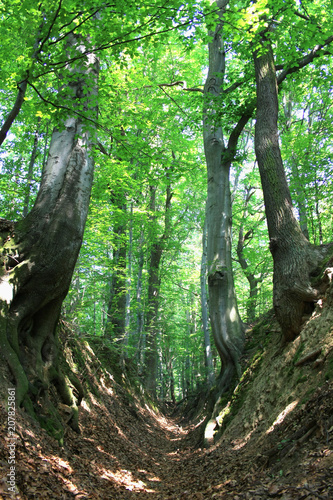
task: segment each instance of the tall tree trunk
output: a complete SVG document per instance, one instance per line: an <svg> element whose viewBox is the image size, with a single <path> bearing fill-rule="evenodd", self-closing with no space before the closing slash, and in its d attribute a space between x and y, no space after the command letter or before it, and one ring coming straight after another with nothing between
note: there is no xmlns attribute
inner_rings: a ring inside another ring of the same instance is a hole
<svg viewBox="0 0 333 500"><path fill-rule="evenodd" d="M138 366L138 373L142 373L144 365L144 357L145 339L143 331L144 325L144 310L142 302L142 285L143 277L144 255L143 246L144 238L144 234L142 229L141 232L138 244L138 265L137 274L136 297L136 311L137 325L136 329L137 343L137 351L136 355Z"/></svg>
<svg viewBox="0 0 333 500"><path fill-rule="evenodd" d="M54 413L48 393L49 385L54 383L63 402L70 406L76 403L60 369L56 333L56 328L62 303L67 293L82 241L93 177L93 162L90 152L91 138L82 123L73 113L52 134L48 158L35 204L26 218L14 224L3 224L0 229L1 239L1 264L2 274L0 282L1 310L0 340L1 349L16 382L16 405L23 405L31 414L35 414L37 398L47 406L46 414ZM83 97L86 108L96 115L96 109L91 108L90 96L97 93L98 62L94 56L89 56L81 68L72 71L71 88L80 96L84 84L92 90ZM70 44L78 50L84 50L82 42L79 47L73 35Z"/></svg>
<svg viewBox="0 0 333 500"><path fill-rule="evenodd" d="M203 227L202 248L203 246L202 254L200 274L201 305L202 323L204 336L205 358L205 362L207 377L207 383L210 388L215 382L215 376L214 372L212 351L211 346L209 325L208 310L207 287L207 222L205 217L204 229Z"/></svg>
<svg viewBox="0 0 333 500"><path fill-rule="evenodd" d="M273 294L273 302L276 315L286 340L292 340L299 334L302 324L302 316L309 312L318 296L318 290L312 287L310 277L316 270L327 249L312 246L302 232L294 213L290 193L285 174L279 145L277 121L278 117L278 99L277 82L272 48L268 40L262 37L260 49L254 51L254 58L257 92L257 112L255 132L255 150L260 172L264 197L271 251L274 263Z"/></svg>
<svg viewBox="0 0 333 500"><path fill-rule="evenodd" d="M128 252L128 272L126 280L126 284L125 309L125 325L124 323L125 331L125 335L123 345L122 357L127 359L128 355L128 346L130 338L131 309L131 291L132 269L133 245L133 204L132 202L130 211L131 215L129 231Z"/></svg>
<svg viewBox="0 0 333 500"><path fill-rule="evenodd" d="M221 372L218 381L220 393L228 389L235 372L240 376L240 357L244 342L243 326L238 311L234 287L231 253L231 209L229 176L231 163L235 150L234 143L232 148L225 146L222 129L217 116L216 98L221 95L225 68L225 54L223 48L222 34L223 24L222 19L225 8L228 2L224 0L216 2L220 9L220 21L216 28L214 33L210 33L212 40L209 44L209 70L204 90L206 103L204 108L203 131L208 183L207 192L207 227L208 231L207 244L209 306L212 330L215 344L222 362Z"/></svg>
<svg viewBox="0 0 333 500"><path fill-rule="evenodd" d="M150 259L148 281L148 294L147 303L146 326L145 372L144 378L146 387L153 397L156 395L156 387L158 360L157 355L157 342L158 326L157 322L159 302L160 274L160 265L165 244L170 232L170 210L172 194L169 181L166 191L164 222L164 231L158 240L152 243L150 255ZM156 186L151 186L150 191L150 211L153 215L156 210L155 204L156 192Z"/></svg>
<svg viewBox="0 0 333 500"><path fill-rule="evenodd" d="M34 142L32 151L29 163L27 179L27 185L25 199L24 198L23 216L24 218L28 214L29 208L30 199L31 191L31 184L33 176L33 171L36 158L38 150L37 148L38 146L39 132L41 120L39 116L37 122L37 127L34 136Z"/></svg>
<svg viewBox="0 0 333 500"><path fill-rule="evenodd" d="M309 235L307 219L307 212L306 205L305 194L302 188L302 183L299 172L298 163L297 161L298 159L293 150L292 150L290 154L290 158L289 162L293 179L296 180L295 186L296 202L298 211L300 227L305 237L309 240ZM292 109L293 105L291 93L290 93L283 103L283 108L286 121L286 127L289 132L291 128L292 118ZM309 114L309 122L308 127L311 128L311 123L310 112Z"/></svg>
<svg viewBox="0 0 333 500"><path fill-rule="evenodd" d="M113 232L116 240L112 265L112 275L110 287L110 293L107 314L107 321L105 329L105 334L119 344L124 340L125 334L126 302L126 256L127 252L126 231L127 222L126 221L126 206L124 196L120 195L113 200L116 209L116 221L114 225Z"/></svg>
<svg viewBox="0 0 333 500"><path fill-rule="evenodd" d="M256 313L256 309L258 293L258 285L261 281L261 277L257 278L254 273L249 270L249 265L245 257L244 252L246 241L252 237L253 231L251 230L247 231L244 235L244 221L246 220L248 211L248 206L250 199L253 194L253 188L250 187L246 189L245 196L245 202L242 220L239 230L238 236L237 251L238 260L247 279L249 283L250 291L249 297L247 300L247 322L252 323L255 319Z"/></svg>

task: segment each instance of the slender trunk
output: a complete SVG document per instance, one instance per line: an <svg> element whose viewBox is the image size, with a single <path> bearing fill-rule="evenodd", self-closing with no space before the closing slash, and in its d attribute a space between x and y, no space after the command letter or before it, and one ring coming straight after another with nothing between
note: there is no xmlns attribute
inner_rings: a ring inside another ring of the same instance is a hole
<svg viewBox="0 0 333 500"><path fill-rule="evenodd" d="M215 377L214 373L212 352L210 338L210 334L208 314L207 282L207 228L206 217L205 220L203 231L202 245L203 247L201 263L200 278L201 300L202 323L204 336L205 358L205 363L207 375L207 383L210 388L215 382Z"/></svg>
<svg viewBox="0 0 333 500"><path fill-rule="evenodd" d="M153 244L151 252L148 282L148 295L146 319L146 335L145 358L145 384L148 391L155 397L156 392L157 368L158 365L157 361L157 322L159 302L159 292L160 284L159 271L163 248L162 244L160 242Z"/></svg>
<svg viewBox="0 0 333 500"><path fill-rule="evenodd" d="M126 302L126 259L127 253L126 230L126 205L122 196L115 202L115 206L118 210L116 215L121 218L116 221L113 230L114 235L116 239L114 257L112 264L112 277L110 287L110 294L107 313L107 321L105 330L105 334L119 344L124 340L125 332Z"/></svg>
<svg viewBox="0 0 333 500"><path fill-rule="evenodd" d="M291 151L290 156L290 164L292 176L294 180L295 185L296 201L298 211L300 227L305 237L309 240L309 236L307 220L307 212L305 198L305 194L302 188L302 183L300 177L297 159L297 157L293 151ZM288 131L290 130L292 121L292 98L289 93L288 100L285 99L283 103L283 108L286 121L286 127ZM311 128L311 121L309 117L309 128Z"/></svg>
<svg viewBox="0 0 333 500"><path fill-rule="evenodd" d="M28 82L27 78L21 82L17 85L18 89L18 93L14 104L12 109L8 115L2 126L0 130L0 147L5 140L9 130L19 113L23 104Z"/></svg>
<svg viewBox="0 0 333 500"><path fill-rule="evenodd" d="M142 303L142 281L144 261L144 254L143 247L144 235L142 230L139 241L139 246L138 269L137 274L136 297L136 321L137 325L136 329L137 343L137 351L136 355L138 364L138 373L142 372L144 364L144 347L145 347L143 335L144 319L144 309Z"/></svg>
<svg viewBox="0 0 333 500"><path fill-rule="evenodd" d="M131 311L131 290L132 268L133 242L133 229L132 224L133 208L133 204L131 204L131 217L129 231L128 254L128 275L126 281L125 311L125 333L123 354L124 358L128 356L127 347L129 343L130 333Z"/></svg>
<svg viewBox="0 0 333 500"><path fill-rule="evenodd" d="M258 285L260 282L261 278L256 278L254 274L249 270L249 265L245 258L244 251L245 245L247 240L252 237L253 230L250 230L244 234L244 220L246 220L248 211L248 205L253 192L253 188L247 188L245 195L245 202L242 220L239 230L238 236L237 251L238 260L247 279L249 283L250 290L249 297L247 300L247 322L252 323L255 319L256 313L256 309L258 293Z"/></svg>
<svg viewBox="0 0 333 500"><path fill-rule="evenodd" d="M37 126L34 137L34 143L29 163L27 181L27 188L24 203L23 213L23 217L24 217L28 214L29 208L31 189L31 184L33 176L33 170L38 150L37 147L38 147L39 131L41 120L40 116L39 118L38 116Z"/></svg>
<svg viewBox="0 0 333 500"><path fill-rule="evenodd" d="M145 361L145 384L148 391L154 396L156 395L157 361L157 342L158 324L157 320L158 316L160 282L160 265L165 244L170 232L170 210L172 194L169 182L166 192L164 220L164 231L161 237L152 244L151 248L148 281L148 292L146 322L146 338ZM151 186L150 191L150 213L155 214L156 209L155 205L156 197L156 186Z"/></svg>

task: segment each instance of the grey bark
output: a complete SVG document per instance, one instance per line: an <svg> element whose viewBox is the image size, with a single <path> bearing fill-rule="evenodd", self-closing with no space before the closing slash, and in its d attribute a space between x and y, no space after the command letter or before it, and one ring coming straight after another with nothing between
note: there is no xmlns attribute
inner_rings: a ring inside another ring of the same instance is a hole
<svg viewBox="0 0 333 500"><path fill-rule="evenodd" d="M41 119L42 118L38 117L37 126L34 136L34 142L28 168L27 183L26 193L24 201L23 216L24 218L28 214L30 201L31 188L31 184L33 176L33 171L36 158L38 151L39 128L40 128Z"/></svg>
<svg viewBox="0 0 333 500"><path fill-rule="evenodd" d="M203 246L202 254L200 274L201 307L202 318L202 322L204 337L205 359L205 363L207 375L207 383L210 388L215 383L215 377L213 364L213 360L210 337L209 319L208 312L207 282L207 223L205 217L204 229L203 227L202 248Z"/></svg>
<svg viewBox="0 0 333 500"><path fill-rule="evenodd" d="M222 0L216 3L220 9L220 21L217 26L214 33L210 33L212 40L209 44L209 70L204 90L205 102L203 125L204 147L207 166L207 228L208 232L207 241L209 308L214 341L222 363L218 384L220 393L228 389L230 385L235 372L240 376L240 357L244 342L243 326L238 311L233 278L231 254L231 208L229 175L231 164L235 151L235 142L225 145L222 129L217 114L217 102L222 93L223 80L225 69L225 57L222 38L223 22L223 12L228 2Z"/></svg>
<svg viewBox="0 0 333 500"><path fill-rule="evenodd" d="M68 115L67 119L54 130L52 135L47 163L44 170L39 191L33 208L25 219L16 223L8 230L1 230L2 275L0 282L1 312L0 339L2 352L15 378L17 387L17 405L23 405L33 415L38 408L33 405L37 397L45 397L45 405L49 404L48 389L51 383L55 385L63 402L68 405L75 405L75 400L60 369L56 332L56 328L63 300L67 293L81 245L88 208L93 176L93 162L90 152L92 138L77 117ZM71 86L81 88L83 81L91 91L83 96L85 106L93 115L97 112L90 104L91 96L97 94L98 61L92 55L81 67L72 72ZM73 36L70 43L80 51L76 40Z"/></svg>

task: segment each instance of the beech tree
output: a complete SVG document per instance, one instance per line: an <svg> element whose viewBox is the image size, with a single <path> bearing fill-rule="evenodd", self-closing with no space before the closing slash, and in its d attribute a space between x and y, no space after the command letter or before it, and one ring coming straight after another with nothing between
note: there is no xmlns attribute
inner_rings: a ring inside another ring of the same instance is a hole
<svg viewBox="0 0 333 500"><path fill-rule="evenodd" d="M97 122L98 75L99 65L97 55L105 51L106 59L119 56L119 46L135 47L133 42L148 38L160 31L168 32L175 29L174 23L187 26L188 22L178 11L179 3L175 2L170 9L161 10L158 2L128 6L127 2L117 2L117 6L92 0L83 6L76 1L65 4L60 0L57 5L49 1L36 7L33 2L24 2L15 14L12 7L5 6L1 14L11 46L17 72L8 77L8 81L17 80L18 96L2 129L2 140L6 136L25 99L33 98L42 110L39 114L54 112L52 119L53 129L47 160L34 206L24 219L16 221L1 220L1 322L0 335L1 349L17 387L16 396L17 404L26 408L31 414L35 414L37 398L42 403L50 420L54 420L55 432L61 432L61 425L48 392L50 385L55 385L61 399L65 404L74 408L72 424L78 431L76 401L60 368L56 329L62 303L67 294L82 241L92 184L94 163L92 149ZM78 402L82 396L80 385L72 376L72 382L79 393ZM14 69L5 64L6 76ZM6 89L7 94L15 98L13 89ZM190 6L186 15L194 16ZM23 55L16 57L23 45Z"/></svg>
<svg viewBox="0 0 333 500"><path fill-rule="evenodd" d="M36 201L26 218L14 224L3 221L1 228L3 265L4 271L1 282L2 297L1 324L1 347L17 383L16 402L34 414L32 397L46 392L50 382L55 385L64 403L70 406L75 405L74 400L59 367L55 330L63 300L67 293L82 240L88 207L93 175L93 160L91 154L91 132L86 131L84 125L73 109L73 113L55 128L52 135L47 162ZM96 117L96 102L94 98L97 93L98 61L94 55L87 55L79 67L75 68L69 85L77 99L85 98L84 109ZM86 51L86 46L72 33L68 38L68 48L80 55ZM83 86L91 90L83 92ZM76 429L78 422L73 422Z"/></svg>

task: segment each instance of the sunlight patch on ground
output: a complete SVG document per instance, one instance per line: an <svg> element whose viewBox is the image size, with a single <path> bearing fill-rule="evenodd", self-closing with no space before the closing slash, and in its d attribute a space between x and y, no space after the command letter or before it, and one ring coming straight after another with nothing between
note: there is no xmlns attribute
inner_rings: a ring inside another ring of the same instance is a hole
<svg viewBox="0 0 333 500"><path fill-rule="evenodd" d="M143 491L151 493L155 493L155 490L151 489L147 489L146 485L143 481L139 480L135 480L132 475L132 472L124 469L114 472L104 468L100 468L99 471L101 473L101 478L113 481L120 485L125 487L128 491ZM159 477L155 479L150 479L150 481L157 480L155 481L160 481Z"/></svg>
<svg viewBox="0 0 333 500"><path fill-rule="evenodd" d="M233 441L232 440L233 450L235 450L236 451L242 448L247 444L255 430L256 429L252 429L243 439L237 439Z"/></svg>
<svg viewBox="0 0 333 500"><path fill-rule="evenodd" d="M84 400L83 399L80 406L88 412L89 412L90 414L91 410L86 401Z"/></svg>
<svg viewBox="0 0 333 500"><path fill-rule="evenodd" d="M272 432L275 428L278 425L282 423L285 418L290 412L294 410L297 405L299 401L300 400L296 400L291 403L281 412L273 423L271 427L266 431L266 434L268 434Z"/></svg>
<svg viewBox="0 0 333 500"><path fill-rule="evenodd" d="M112 396L114 393L110 386L110 380L108 380L104 377L103 376L100 380L101 384L103 388L108 394Z"/></svg>
<svg viewBox="0 0 333 500"><path fill-rule="evenodd" d="M119 426L115 423L114 422L114 427L116 428L119 435L123 438L127 440L127 437L126 436Z"/></svg>
<svg viewBox="0 0 333 500"><path fill-rule="evenodd" d="M115 456L104 450L105 449L101 446L97 446L97 450L101 453L102 453L108 456L112 461L116 461L117 460L116 456Z"/></svg>
<svg viewBox="0 0 333 500"><path fill-rule="evenodd" d="M91 401L93 404L94 405L98 407L104 411L105 411L105 406L100 404L97 399L96 399L92 393L90 393L90 397Z"/></svg>
<svg viewBox="0 0 333 500"><path fill-rule="evenodd" d="M44 460L51 461L55 462L57 465L61 467L66 469L69 473L73 473L73 469L72 468L68 462L60 458L61 457L53 456L52 455L49 457L44 457Z"/></svg>

